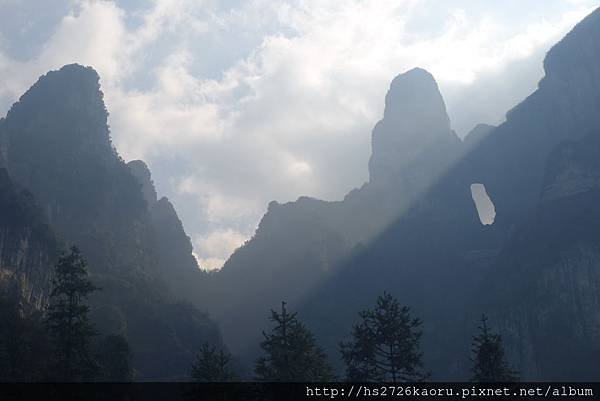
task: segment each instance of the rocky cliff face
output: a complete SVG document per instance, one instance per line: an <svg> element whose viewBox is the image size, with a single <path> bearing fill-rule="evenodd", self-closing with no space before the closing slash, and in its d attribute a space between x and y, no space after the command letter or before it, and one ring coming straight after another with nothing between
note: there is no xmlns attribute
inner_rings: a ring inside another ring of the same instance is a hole
<svg viewBox="0 0 600 401"><path fill-rule="evenodd" d="M51 275L50 267L55 260L59 250L59 241L45 221L43 216L31 196L13 184L4 169L0 169L0 288L18 299L23 307L31 307L39 309L44 306L48 298Z"/></svg>
<svg viewBox="0 0 600 401"><path fill-rule="evenodd" d="M596 144L600 129L600 10L594 11L548 53L544 65L546 73L537 91L508 113L506 122L498 127L478 126L462 145L451 130L441 97L430 74L415 69L395 79L387 96L384 117L374 128L369 183L347 195L343 202L331 203L302 198L288 205L271 205L253 239L233 255L220 274L232 296L242 300L249 294L261 294L260 287L244 280L254 274L277 288L276 297L292 296L307 322L336 360L336 343L349 331L355 311L367 307L382 290L391 292L423 319L425 359L438 378L467 378L470 340L482 311L490 314L496 328L504 335L511 360L525 379L578 378L596 377L598 373L599 328L598 277L598 156L600 149ZM493 226L482 226L470 195L470 185L476 183L484 184L497 212ZM219 312L220 319L237 319L234 308ZM276 305L279 299L262 294L262 305ZM312 278L309 282L298 281L298 274L309 271ZM336 254L325 263L318 255Z"/></svg>
<svg viewBox="0 0 600 401"><path fill-rule="evenodd" d="M484 183L495 203L500 224L510 225L522 220L536 208L542 186L547 157L556 146L566 140L577 140L600 129L600 118L597 111L600 107L600 95L597 89L600 82L599 52L600 12L596 10L575 27L569 34L549 51L544 62L545 76L539 83L539 88L523 102L507 113L507 121L495 130L493 134L483 141L467 162L472 173L469 178L476 182Z"/></svg>
<svg viewBox="0 0 600 401"><path fill-rule="evenodd" d="M2 168L6 169L8 163L7 159L8 155L8 139L5 133L4 132L0 132L0 168ZM0 125L3 124L4 119L0 119Z"/></svg>
<svg viewBox="0 0 600 401"><path fill-rule="evenodd" d="M158 198L151 176L150 170L143 161L136 160L128 163L129 168L140 184L149 211L152 228L158 267L158 272L176 298L194 302L204 309L201 301L208 286L208 273L200 269L194 255L191 240L187 235L173 205L166 197Z"/></svg>
<svg viewBox="0 0 600 401"><path fill-rule="evenodd" d="M491 125L485 124L477 124L465 137L463 141L466 152L477 147L496 127Z"/></svg>
<svg viewBox="0 0 600 401"><path fill-rule="evenodd" d="M600 152L600 134L591 134L577 141L569 140L558 145L550 154L547 160L539 206L535 212L506 244L486 287L493 290L480 298L489 301L501 322L514 359L518 362L524 377L556 379L592 379L600 374L600 367L597 363L600 352L600 253L599 232L600 210L597 205L600 200L600 164L597 159Z"/></svg>
<svg viewBox="0 0 600 401"><path fill-rule="evenodd" d="M445 106L437 85L431 74L421 69L413 69L393 79L386 97L384 115L373 130L373 153L369 163L370 179L368 183L350 193L341 202L329 202L303 197L294 202L282 205L272 202L251 241L236 251L218 274L211 278L221 297L208 293L209 308L221 320L227 341L237 350L243 352L259 341L260 327L252 330L250 322L265 321L268 310L283 299L297 305L303 304L312 294L314 290L336 275L357 250L372 242L394 222L405 217L405 212L421 203L421 198L458 159L462 150L462 142L451 129ZM242 338L237 335L242 327L252 331ZM243 316L238 314L243 307Z"/></svg>
<svg viewBox="0 0 600 401"><path fill-rule="evenodd" d="M5 134L8 138L8 168L13 180L31 192L46 212L50 223L68 242L77 243L90 261L92 272L100 266L114 266L117 259L120 268L140 269L153 263L146 258L150 247L145 218L145 207L142 195L134 178L112 147L107 122L107 114L99 87L99 77L93 69L70 65L41 77L8 112L3 128ZM145 252L138 252L140 246Z"/></svg>
<svg viewBox="0 0 600 401"><path fill-rule="evenodd" d="M151 209L157 201L152 185L140 185L134 174L139 174L140 166L127 166L112 146L107 121L107 115L99 85L99 77L93 69L75 65L70 65L44 75L13 106L0 126L0 135L8 139L7 164L12 179L30 192L38 203L51 227L69 244L77 244L89 263L90 279L102 289L91 297L93 319L103 333L118 332L128 337L133 348L135 368L140 376L159 377L186 376L197 346L205 341L220 343L218 329L205 314L188 305L177 301L162 277L162 264L178 265L179 260L168 259L177 254L175 249L164 258L157 243L161 239L154 227ZM10 260L20 259L19 250L28 246L23 243L11 252ZM25 280L38 282L35 271L23 274Z"/></svg>
<svg viewBox="0 0 600 401"><path fill-rule="evenodd" d="M141 160L134 160L127 163L130 171L137 181L140 186L144 201L145 201L148 208L149 210L156 204L158 197L152 178L151 173L147 165Z"/></svg>
<svg viewBox="0 0 600 401"><path fill-rule="evenodd" d="M527 379L590 378L597 374L598 326L597 267L597 162L600 127L598 118L600 57L600 13L598 9L583 21L548 53L545 63L546 77L539 83L539 89L507 114L507 121L493 130L486 130L477 144L469 146L464 157L436 183L420 202L431 206L408 211L410 218L395 222L360 258L362 266L378 266L376 275L387 278L369 285L381 289L392 283L399 295L422 315L425 322L426 359L442 378L466 376L468 363L456 356L468 355L467 339L474 329L474 320L482 311L491 314L506 340L512 359ZM465 194L472 183L484 183L496 208L496 219L491 227L483 227L467 213L470 206ZM347 266L347 277L339 275L335 284L342 287L370 280L354 263ZM435 337L442 327L445 333L455 333L453 340L441 347L446 339ZM464 315L468 316L463 322L445 321L445 315ZM410 285L427 282L420 293L413 293ZM490 255L479 263L472 263L474 253ZM458 303L457 287L466 298ZM437 222L430 221L435 213Z"/></svg>
<svg viewBox="0 0 600 401"><path fill-rule="evenodd" d="M474 150L467 168L473 172L469 179L486 184L497 210L495 229L506 239L499 243L500 255L494 262L481 299L488 300L490 309L496 312L514 359L526 378L565 379L589 379L598 376L599 325L598 280L599 269L597 233L600 121L597 111L600 107L600 10L596 10L575 27L569 34L549 51L544 63L546 74L535 93L508 113L506 123L499 127Z"/></svg>
<svg viewBox="0 0 600 401"><path fill-rule="evenodd" d="M446 170L453 157L458 156L460 141L450 127L450 122L443 100L433 76L423 69L416 68L398 76L393 80L385 99L384 117L374 128L372 138L372 154L369 162L370 184L374 186L383 186L387 192L396 191L406 196L418 193L431 184L433 180Z"/></svg>

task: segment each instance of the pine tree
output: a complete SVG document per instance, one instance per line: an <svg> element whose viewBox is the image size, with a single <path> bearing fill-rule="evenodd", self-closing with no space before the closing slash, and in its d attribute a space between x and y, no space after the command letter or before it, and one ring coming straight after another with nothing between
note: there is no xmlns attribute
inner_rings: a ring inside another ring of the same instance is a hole
<svg viewBox="0 0 600 401"><path fill-rule="evenodd" d="M422 354L420 350L420 344L421 332L418 330L421 324L420 319L411 319L409 307L401 306L397 300L387 293L383 295L378 297L375 309L363 311L359 313L361 321L352 328L352 341L340 343L340 351L343 359L346 364L346 376L349 381L370 381L391 382L416 381L427 379L428 374L423 371Z"/></svg>
<svg viewBox="0 0 600 401"><path fill-rule="evenodd" d="M479 327L480 333L473 338L472 359L473 364L472 371L473 375L472 380L476 382L510 382L518 380L518 374L509 368L504 357L504 350L501 337L500 335L491 333L487 324L487 318L484 314L481 320L483 325Z"/></svg>
<svg viewBox="0 0 600 401"><path fill-rule="evenodd" d="M205 382L223 382L235 380L235 375L231 365L231 355L228 351L221 348L219 349L208 344L208 343L202 344L193 364L191 373L192 377L198 381Z"/></svg>
<svg viewBox="0 0 600 401"><path fill-rule="evenodd" d="M86 305L85 300L88 294L98 289L87 279L86 263L77 247L72 247L70 254L61 256L55 267L52 291L50 295L50 303L47 316L47 323L54 347L54 357L52 374L58 379L68 381L93 378L97 373L97 364L91 348L91 342L96 333L89 320L89 306Z"/></svg>
<svg viewBox="0 0 600 401"><path fill-rule="evenodd" d="M334 379L332 371L326 360L326 356L322 349L317 346L313 334L297 318L296 313L290 314L286 308L286 303L282 302L281 312L271 311L271 320L275 325L271 334L263 333L264 339L261 346L266 355L258 359L255 368L255 372L258 380L265 381L292 382L329 381Z"/></svg>

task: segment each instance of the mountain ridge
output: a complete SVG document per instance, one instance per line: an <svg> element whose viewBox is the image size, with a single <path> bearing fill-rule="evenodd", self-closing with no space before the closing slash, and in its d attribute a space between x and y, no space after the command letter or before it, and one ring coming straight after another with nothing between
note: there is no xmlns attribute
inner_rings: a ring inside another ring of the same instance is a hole
<svg viewBox="0 0 600 401"><path fill-rule="evenodd" d="M73 64L43 75L11 108L0 124L0 136L7 138L7 168L10 179L30 192L35 199L52 229L68 244L78 245L88 262L89 277L102 291L95 292L90 298L92 318L102 334L122 334L131 342L137 377L161 377L186 376L197 348L202 342L221 344L218 328L207 314L192 306L184 296L180 296L164 278L187 257L193 259L191 245L171 204L169 217L179 223L178 237L171 238L151 215L153 204L147 204L149 186L144 187L112 145L98 74L91 68ZM182 255L175 251L168 253L156 244L167 241L177 246ZM52 260L35 267L48 276Z"/></svg>
<svg viewBox="0 0 600 401"><path fill-rule="evenodd" d="M555 152L569 141L577 142L600 131L600 34L600 9L596 9L549 51L544 63L546 75L540 82L537 90L507 113L507 120L498 127L482 127L475 143L464 143L456 153L441 151L437 156L449 158L423 157L423 165L413 164L414 173L429 172L414 192L384 184L380 192L371 181L349 193L342 203L303 199L285 205L271 204L254 237L232 255L221 271L216 286L222 288L229 285L228 294L239 297L239 303L220 309L214 306L218 320L228 322L239 318L236 312L245 296L262 296L252 320L260 319L260 311L278 304L283 293L297 307L335 360L337 342L350 328L354 311L367 307L384 288L413 308L424 321L424 344L426 361L439 378L462 379L468 374L469 339L482 312L488 312L506 337L509 356L518 363L525 379L588 377L596 371L590 357L577 348L578 361L565 363L561 369L543 354L544 344L538 337L552 328L552 320L536 320L536 326L528 325L536 311L554 310L560 317L571 309L560 303L550 303L547 308L536 299L521 299L522 305L499 302L517 276L502 273L518 269L525 275L519 278L533 288L544 288L541 283L549 277L516 267L522 264L513 257L506 260L506 254L524 255L514 246L521 233L536 229L540 246L560 261L562 257L557 249L547 245L536 220L541 211L545 182ZM600 312L591 303L593 289L583 285L580 269L600 269L595 262L585 265L575 263L567 278L582 285L565 296L574 304L582 296L594 322ZM494 224L482 226L469 187L475 183L483 184L496 210ZM548 339L555 348L560 340L581 344L581 338L573 330L564 330ZM404 119L417 118L391 127L389 137L397 138L403 127L418 123L420 114L404 113ZM594 193L596 181L583 177L569 182L583 182L582 193ZM238 329L235 325L224 324L224 336L230 344ZM553 224L563 224L569 235L577 236L577 226L557 218ZM584 236L579 239L594 256L599 252L594 242ZM255 352L250 345L237 342L235 348L251 355ZM597 345L600 339L588 328L586 342ZM584 326L583 314L573 311L576 327ZM263 294L267 284L277 287L277 294ZM560 292L560 281L552 281L552 292ZM381 222L369 228L379 212L384 216ZM370 234L353 236L354 226ZM581 194L566 195L564 184L560 183L565 200ZM249 279L249 271L259 277L256 284ZM418 154L422 149L412 147L406 151ZM382 125L380 121L374 128L374 137ZM311 276L299 280L298 272ZM395 183L402 174L392 174ZM562 261L549 271L560 269ZM243 285L234 285L241 276ZM577 252L575 247L564 252Z"/></svg>

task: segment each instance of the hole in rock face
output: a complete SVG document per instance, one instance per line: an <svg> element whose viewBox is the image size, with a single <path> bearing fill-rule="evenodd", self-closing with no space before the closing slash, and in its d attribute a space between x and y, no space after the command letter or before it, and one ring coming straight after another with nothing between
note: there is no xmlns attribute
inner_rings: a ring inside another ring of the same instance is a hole
<svg viewBox="0 0 600 401"><path fill-rule="evenodd" d="M484 225L493 225L496 213L494 205L488 194L484 185L480 183L474 183L470 185L471 191L471 195L477 209L480 221Z"/></svg>

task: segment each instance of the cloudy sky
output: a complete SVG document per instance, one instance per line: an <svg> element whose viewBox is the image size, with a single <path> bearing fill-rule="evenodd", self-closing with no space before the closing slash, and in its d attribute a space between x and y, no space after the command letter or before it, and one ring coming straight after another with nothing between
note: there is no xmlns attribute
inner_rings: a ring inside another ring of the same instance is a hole
<svg viewBox="0 0 600 401"><path fill-rule="evenodd" d="M503 120L505 112L534 89L541 75L544 52L597 5L599 1L577 0L486 0L242 0L123 0L119 1L65 0L0 0L0 115L4 115L10 106L42 73L75 62L94 67L101 76L113 139L125 160L142 158L149 164L159 193L172 199L192 240L201 266L217 269L235 248L251 236L269 201L288 202L303 194L334 201L366 180L371 128L382 114L384 96L392 77L418 65L435 75L445 98L454 129L462 137L478 122L497 124Z"/></svg>

